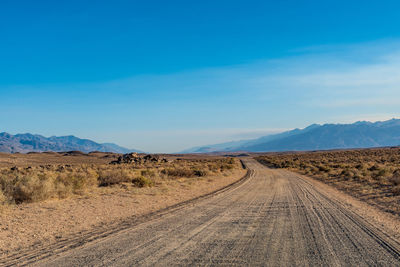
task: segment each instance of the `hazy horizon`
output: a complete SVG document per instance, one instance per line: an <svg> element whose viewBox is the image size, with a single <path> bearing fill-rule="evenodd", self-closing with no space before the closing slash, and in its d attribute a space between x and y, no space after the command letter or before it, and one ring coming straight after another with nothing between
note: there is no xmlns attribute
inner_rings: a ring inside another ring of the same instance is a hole
<svg viewBox="0 0 400 267"><path fill-rule="evenodd" d="M103 143L108 142L149 152L176 152L192 147L244 139L251 139L296 128L303 128L314 123L350 123L362 120L374 121L391 119L400 115L400 41L398 11L400 3L395 1L374 2L316 1L299 2L239 1L203 1L196 4L182 1L150 1L145 3L125 1L82 3L78 1L59 2L23 1L19 4L10 2L0 4L1 37L0 118L1 130L13 134L26 132L48 136L73 135Z"/></svg>
<svg viewBox="0 0 400 267"><path fill-rule="evenodd" d="M83 139L87 139L101 144L106 143L110 143L114 144L119 145L127 149L137 149L143 152L150 153L179 153L183 151L197 147L209 146L238 141L246 141L254 140L258 138L281 133L298 129L302 130L307 127L312 125L337 124L341 125L346 124L353 124L359 122L369 122L373 123L378 122L393 120L399 120L399 118L392 117L392 118L376 120L360 120L349 122L340 122L332 123L334 122L322 123L315 123L302 127L293 128L285 129L275 129L271 131L266 131L260 130L249 132L241 132L238 130L230 129L233 133L232 135L232 139L226 140L222 140L216 143L204 143L189 147L186 147L180 150L174 151L167 151L169 152L154 150L156 151L148 151L140 149L136 147L125 147L117 142L111 140L105 142L71 134L63 135L66 136L74 136ZM12 133L5 131L8 133L13 135L20 134L30 134L37 135L38 133L27 132L23 133ZM47 138L55 136L56 135L47 136L39 134ZM55 137L60 137L59 135ZM215 132L212 133L215 135ZM204 132L201 133L204 134Z"/></svg>

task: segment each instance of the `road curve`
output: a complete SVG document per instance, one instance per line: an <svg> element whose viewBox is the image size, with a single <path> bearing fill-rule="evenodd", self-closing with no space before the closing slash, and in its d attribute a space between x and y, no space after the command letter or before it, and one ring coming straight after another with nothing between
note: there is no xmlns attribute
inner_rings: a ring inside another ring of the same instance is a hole
<svg viewBox="0 0 400 267"><path fill-rule="evenodd" d="M250 178L243 183L223 193L202 200L136 226L47 258L33 264L39 266L148 266L207 265L286 266L290 265L303 266L368 266L372 265L393 266L400 266L400 254L397 243L382 234L370 224L325 194L315 186L288 171L268 169L252 159L246 159L245 163L251 171Z"/></svg>

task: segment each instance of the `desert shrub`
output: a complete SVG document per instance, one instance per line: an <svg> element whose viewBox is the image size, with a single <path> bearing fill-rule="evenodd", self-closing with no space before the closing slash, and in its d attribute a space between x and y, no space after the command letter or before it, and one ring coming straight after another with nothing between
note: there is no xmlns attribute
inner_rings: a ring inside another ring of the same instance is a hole
<svg viewBox="0 0 400 267"><path fill-rule="evenodd" d="M191 177L195 176L195 174L193 170L185 168L167 168L169 169L164 169L160 172L163 174L168 175L166 176L177 177Z"/></svg>
<svg viewBox="0 0 400 267"><path fill-rule="evenodd" d="M305 169L304 170L309 168L310 167L307 163L301 162L299 166L301 169Z"/></svg>
<svg viewBox="0 0 400 267"><path fill-rule="evenodd" d="M206 170L202 170L198 169L196 170L194 170L194 175L199 177L203 177L208 175L208 172Z"/></svg>
<svg viewBox="0 0 400 267"><path fill-rule="evenodd" d="M319 165L318 167L319 171L324 172L329 172L332 170L328 167L323 165Z"/></svg>
<svg viewBox="0 0 400 267"><path fill-rule="evenodd" d="M218 169L218 168L217 164L211 164L211 163L207 165L209 170L213 172L217 171Z"/></svg>
<svg viewBox="0 0 400 267"><path fill-rule="evenodd" d="M153 178L156 177L156 174L154 170L146 169L147 170L142 170L141 173L141 175L145 177L149 177Z"/></svg>
<svg viewBox="0 0 400 267"><path fill-rule="evenodd" d="M149 166L125 165L117 166L105 164L103 165L71 165L67 164L49 165L36 165L28 167L20 167L4 168L0 169L0 203L13 203L34 202L52 198L64 198L74 194L81 194L89 189L101 186L107 186L127 182L139 187L151 186L160 174L171 177L180 177L185 178L206 176L210 173L217 173L240 166L239 161L233 158L213 158L211 159L182 159L166 163L162 166L163 170L160 173L161 167L155 163L149 163Z"/></svg>
<svg viewBox="0 0 400 267"><path fill-rule="evenodd" d="M149 187L154 185L154 182L150 179L143 176L139 176L132 179L132 182L135 186L140 187Z"/></svg>
<svg viewBox="0 0 400 267"><path fill-rule="evenodd" d="M392 191L392 193L396 196L400 195L400 185L396 185L398 186L393 187L391 191Z"/></svg>
<svg viewBox="0 0 400 267"><path fill-rule="evenodd" d="M352 171L351 173L349 169L345 169L341 171L340 175L344 178L349 178L353 176L353 175Z"/></svg>
<svg viewBox="0 0 400 267"><path fill-rule="evenodd" d="M108 186L122 183L127 182L131 182L133 177L132 176L127 170L121 169L111 169L113 170L109 170L101 171L99 174L98 181L98 185L101 186Z"/></svg>
<svg viewBox="0 0 400 267"><path fill-rule="evenodd" d="M99 176L95 170L89 169L77 169L72 171L62 172L57 175L55 182L56 191L60 197L64 197L71 193L81 193L92 186L96 186Z"/></svg>
<svg viewBox="0 0 400 267"><path fill-rule="evenodd" d="M362 164L358 164L354 167L357 168L359 170L360 170L364 169L364 165Z"/></svg>
<svg viewBox="0 0 400 267"><path fill-rule="evenodd" d="M53 197L55 193L54 187L54 183L50 179L46 179L43 175L25 175L23 176L19 176L17 181L15 181L14 187L11 193L13 199L17 204L25 202L34 202L44 200Z"/></svg>
<svg viewBox="0 0 400 267"><path fill-rule="evenodd" d="M223 171L228 170L232 170L233 169L233 165L231 164L223 164L220 166L220 170Z"/></svg>
<svg viewBox="0 0 400 267"><path fill-rule="evenodd" d="M361 181L362 180L362 176L359 174L355 174L353 178L355 181Z"/></svg>
<svg viewBox="0 0 400 267"><path fill-rule="evenodd" d="M380 170L379 166L375 164L376 165L371 166L368 170L372 172L375 171L379 171Z"/></svg>
<svg viewBox="0 0 400 267"><path fill-rule="evenodd" d="M6 204L7 202L7 198L1 189L0 190L0 205Z"/></svg>
<svg viewBox="0 0 400 267"><path fill-rule="evenodd" d="M235 159L233 158L229 158L227 161L228 164L234 164L235 163Z"/></svg>
<svg viewBox="0 0 400 267"><path fill-rule="evenodd" d="M396 186L400 185L400 169L396 170L393 174L393 175L390 180L391 183Z"/></svg>
<svg viewBox="0 0 400 267"><path fill-rule="evenodd" d="M387 175L387 173L388 173L386 169L381 169L377 172L376 176L379 177L383 177Z"/></svg>

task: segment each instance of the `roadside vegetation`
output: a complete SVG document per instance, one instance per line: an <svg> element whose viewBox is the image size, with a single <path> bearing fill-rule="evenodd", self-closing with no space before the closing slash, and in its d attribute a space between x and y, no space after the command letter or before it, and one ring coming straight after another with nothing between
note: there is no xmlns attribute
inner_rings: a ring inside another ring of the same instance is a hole
<svg viewBox="0 0 400 267"><path fill-rule="evenodd" d="M105 187L122 187L139 188L157 186L169 180L180 181L199 179L206 177L213 176L228 175L230 170L241 168L240 160L231 158L211 158L207 159L178 159L168 162L150 162L138 164L77 164L73 165L63 164L41 165L18 167L6 167L0 168L0 204L19 204L29 202L36 202L51 199L61 199L76 195L83 195Z"/></svg>
<svg viewBox="0 0 400 267"><path fill-rule="evenodd" d="M400 148L382 148L380 149L370 149L339 151L329 151L297 153L273 153L257 157L258 161L270 167L277 168L283 168L297 172L314 178L343 190L360 199L366 201L394 214L400 215Z"/></svg>

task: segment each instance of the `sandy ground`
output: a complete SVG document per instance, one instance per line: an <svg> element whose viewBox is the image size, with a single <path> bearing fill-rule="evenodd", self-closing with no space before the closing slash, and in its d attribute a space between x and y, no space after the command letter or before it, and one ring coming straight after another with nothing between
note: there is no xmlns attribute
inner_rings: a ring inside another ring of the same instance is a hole
<svg viewBox="0 0 400 267"><path fill-rule="evenodd" d="M11 167L15 166L22 167L43 165L66 164L76 165L85 164L108 164L109 162L118 158L119 154L109 153L92 153L88 154L63 152L55 153L57 152L46 152L42 153L14 154L4 153L0 153L0 167Z"/></svg>
<svg viewBox="0 0 400 267"><path fill-rule="evenodd" d="M0 258L16 253L20 250L31 249L49 243L53 243L58 240L65 239L72 235L77 235L96 227L103 227L129 217L145 214L214 191L238 180L245 175L246 170L237 170L225 176L185 179L170 181L162 185L150 188L128 188L118 187L101 189L97 192L77 198L61 200L54 200L41 203L24 204L16 206L12 206L0 211Z"/></svg>

